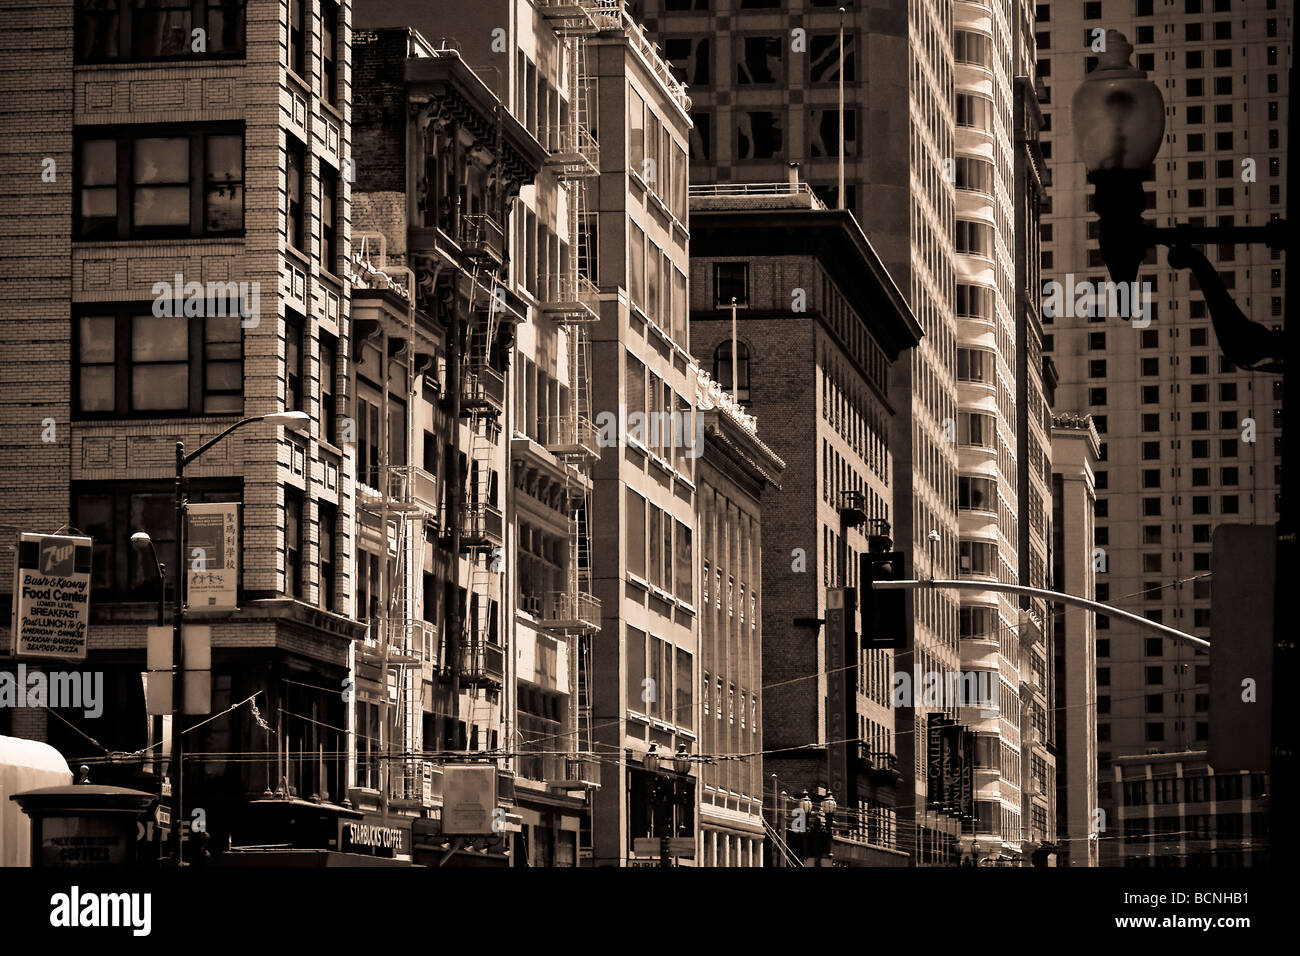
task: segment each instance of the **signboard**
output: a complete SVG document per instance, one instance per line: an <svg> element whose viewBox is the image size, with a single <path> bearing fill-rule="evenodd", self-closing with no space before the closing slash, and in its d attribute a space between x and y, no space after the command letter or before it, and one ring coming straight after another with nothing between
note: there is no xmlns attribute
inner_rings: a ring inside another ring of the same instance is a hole
<svg viewBox="0 0 1300 956"><path fill-rule="evenodd" d="M127 844L134 831L124 830L122 823L109 818L48 815L40 823L41 865L48 867L97 867L120 866L128 863Z"/></svg>
<svg viewBox="0 0 1300 956"><path fill-rule="evenodd" d="M91 587L92 538L85 536L47 535L23 532L19 535L13 592L12 649L18 657L86 659L87 654L87 634Z"/></svg>
<svg viewBox="0 0 1300 956"><path fill-rule="evenodd" d="M375 814L367 814L360 820L340 820L338 824L338 850L342 852L395 859L409 859L411 855L412 833L410 820L400 821Z"/></svg>
<svg viewBox="0 0 1300 956"><path fill-rule="evenodd" d="M192 503L186 506L187 580L187 603L192 610L232 610L237 608L238 560L238 502Z"/></svg>
<svg viewBox="0 0 1300 956"><path fill-rule="evenodd" d="M852 789L849 785L849 753L848 738L857 736L856 693L856 646L852 650L853 658L849 657L853 617L856 610L856 592L850 588L827 590L825 620L827 687L827 750L829 790L846 800Z"/></svg>
<svg viewBox="0 0 1300 956"><path fill-rule="evenodd" d="M490 764L444 765L442 824L443 833L447 835L485 835L494 833L497 805L497 768Z"/></svg>
<svg viewBox="0 0 1300 956"><path fill-rule="evenodd" d="M943 733L946 727L950 726L955 722L939 713L929 713L927 717L927 810L941 810L945 807L943 787L944 782L943 769Z"/></svg>
<svg viewBox="0 0 1300 956"><path fill-rule="evenodd" d="M187 625L183 626L184 658L183 694L181 711L186 714L206 714L211 712L211 627L204 625ZM146 713L151 715L170 714L174 705L172 699L172 663L174 634L171 625L152 626L147 629L147 671L145 677Z"/></svg>
<svg viewBox="0 0 1300 956"><path fill-rule="evenodd" d="M695 859L695 837L673 837L668 839L668 855L671 857ZM639 837L633 839L633 852L639 856L661 856L663 847L663 837Z"/></svg>

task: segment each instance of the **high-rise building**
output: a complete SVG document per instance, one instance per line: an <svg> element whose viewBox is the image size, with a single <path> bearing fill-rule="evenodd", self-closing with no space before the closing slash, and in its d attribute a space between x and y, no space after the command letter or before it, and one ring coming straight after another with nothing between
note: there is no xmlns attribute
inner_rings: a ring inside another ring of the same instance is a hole
<svg viewBox="0 0 1300 956"><path fill-rule="evenodd" d="M87 669L104 674L103 713L17 711L12 732L49 741L74 763L90 763L97 783L127 783L158 793L165 770L156 759L160 722L145 717L146 632L195 555L177 562L173 500L177 441L191 454L243 418L298 410L307 420L301 431L259 421L242 427L186 467L190 504L237 504L238 610L207 611L191 585L188 623L212 628L211 713L232 712L186 733L185 751L219 755L185 762L185 805L204 809L212 847L262 841L283 807L296 805L303 831L347 817L349 650L362 631L353 621L353 455L336 440L349 338L348 235L351 78L349 6L325 0L243 0L215 5L141 6L124 11L68 1L16 9L6 25L6 45L27 50L20 64L8 57L3 107L16 156L3 177L6 234L22 238L5 253L11 278L0 293L4 351L3 525L12 532L74 530L94 539ZM154 549L132 547L133 533L150 535ZM266 760L227 760L231 752L267 754ZM5 549L2 577L11 581L13 551ZM106 751L140 757L110 763ZM160 588L157 561L165 564L165 593Z"/></svg>
<svg viewBox="0 0 1300 956"><path fill-rule="evenodd" d="M1059 866L1098 866L1101 839L1116 835L1096 813L1098 806L1097 738L1096 637L1093 612L1083 608L1056 604L1050 622L1055 677L1056 829L1053 837ZM1055 590L1095 601L1095 576L1092 545L1096 502L1094 480L1099 440L1089 418L1057 413L1052 421L1052 578Z"/></svg>
<svg viewBox="0 0 1300 956"><path fill-rule="evenodd" d="M736 601L741 617L761 612L763 684L746 689L762 715L761 747L763 776L746 780L742 794L761 796L773 828L774 856L825 857L806 850L809 827L791 826L791 812L803 792L834 796L832 855L839 865L899 865L908 862L897 829L898 771L893 694L894 650L864 647L854 620L844 634L818 622L827 616L828 589L859 586L859 558L888 536L898 470L891 446L890 377L916 347L921 328L855 219L844 210L827 210L808 187L792 179L788 184L703 184L692 189L691 323L693 353L719 383L733 382L740 401L761 421L763 438L787 464L782 491L764 495L761 582L755 579L753 558L705 570L705 604Z"/></svg>
<svg viewBox="0 0 1300 956"><path fill-rule="evenodd" d="M1063 284L1065 313L1044 319L1048 350L1060 369L1060 404L1090 414L1101 439L1095 535L1098 597L1190 633L1208 638L1210 622L1210 541L1220 523L1273 524L1279 514L1281 377L1238 369L1221 356L1203 299L1189 273L1168 268L1163 251L1152 251L1138 272L1142 309L1135 320L1072 307L1078 285L1091 290L1109 279L1098 248L1092 190L1079 157L1068 105L1111 30L1118 30L1132 46L1132 65L1146 72L1165 98L1165 130L1152 181L1145 184L1147 217L1159 225L1260 225L1283 213L1290 3L1285 0L1100 0L1084 3L1040 3L1036 9L1044 143L1053 178L1042 243L1042 279ZM1204 748L1209 734L1207 654L1099 615L1097 622L1098 746L1102 778L1118 756ZM1238 305L1254 322L1277 327L1284 311L1282 254L1261 246L1222 244L1205 250ZM1119 795L1112 793L1101 805L1113 821Z"/></svg>
<svg viewBox="0 0 1300 956"><path fill-rule="evenodd" d="M944 160L953 156L952 5L934 0L876 0L854 5L842 18L833 0L778 3L746 0L645 0L645 20L680 77L689 85L692 101L691 178L694 183L785 183L791 162L827 206L839 206L840 125L838 120L841 71L844 91L844 207L855 214L893 281L901 288L925 334L909 361L891 375L889 401L895 411L890 449L898 463L888 516L897 546L910 555L909 568L929 560L931 528L941 535L933 556L937 573L951 575L957 559L956 364L953 252L954 193ZM899 838L920 863L956 859L957 822L911 811L925 788L925 754L913 742L931 707L919 706L896 713L903 835ZM958 601L954 593L934 591L907 601L915 622L913 646L896 654L896 670L949 673L959 671Z"/></svg>

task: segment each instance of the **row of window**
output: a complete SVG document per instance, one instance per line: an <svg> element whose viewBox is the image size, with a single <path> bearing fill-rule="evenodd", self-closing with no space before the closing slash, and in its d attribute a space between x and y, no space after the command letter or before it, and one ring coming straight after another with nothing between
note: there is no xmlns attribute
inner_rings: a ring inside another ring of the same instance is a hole
<svg viewBox="0 0 1300 956"><path fill-rule="evenodd" d="M692 529L656 506L648 503L644 497L628 487L625 500L626 536L625 549L628 571L689 605L694 605L692 542Z"/></svg>
<svg viewBox="0 0 1300 956"><path fill-rule="evenodd" d="M739 86L758 85L789 85L791 78L786 61L786 45L790 40L781 36L747 36L737 37L733 54L735 66L734 82ZM712 37L667 37L660 38L673 75L688 86L705 87L713 84ZM794 62L802 59L806 64L805 79L811 84L831 84L839 81L841 56L838 32L832 33L809 33L799 42L807 45L792 48ZM844 80L849 83L856 81L856 54L854 33L847 31L843 34Z"/></svg>

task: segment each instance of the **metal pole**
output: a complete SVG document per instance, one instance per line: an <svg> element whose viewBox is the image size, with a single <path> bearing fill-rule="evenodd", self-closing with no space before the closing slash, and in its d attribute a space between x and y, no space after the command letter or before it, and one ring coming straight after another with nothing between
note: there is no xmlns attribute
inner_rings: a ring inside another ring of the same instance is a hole
<svg viewBox="0 0 1300 956"><path fill-rule="evenodd" d="M1165 625L1154 622L1125 610L1101 602L1097 602L1061 592L984 580L895 580L872 582L872 588L888 590L897 589L908 590L922 588L946 588L962 590L986 590L1037 597L1072 605L1124 619L1129 622L1180 642L1206 649L1210 648L1210 642Z"/></svg>
<svg viewBox="0 0 1300 956"><path fill-rule="evenodd" d="M737 297L731 296L731 337L732 341L731 370L731 393L733 400L739 401L738 392L738 339L737 316Z"/></svg>
<svg viewBox="0 0 1300 956"><path fill-rule="evenodd" d="M1290 710L1289 691L1295 685L1296 653L1291 599L1297 574L1297 540L1300 486L1296 478L1300 463L1294 432L1300 413L1300 401L1296 400L1294 372L1300 362L1300 337L1295 300L1300 291L1296 280L1299 269L1294 252L1286 255L1286 314L1283 327L1284 343L1282 480L1277 537L1272 690L1272 755L1269 786L1270 860L1275 864L1291 859L1297 828L1293 803L1296 798L1296 746L1294 713ZM1300 119L1295 61L1289 67L1287 187L1287 219L1294 223L1297 211L1294 189L1300 178L1300 165L1294 131ZM1293 16L1292 58L1296 50L1297 26Z"/></svg>
<svg viewBox="0 0 1300 956"><path fill-rule="evenodd" d="M184 532L185 482L184 475L185 461L184 442L178 441L175 447L175 478L174 501L175 539L173 621L173 652L171 704L172 795L171 843L174 866L183 866L182 809L182 742L180 729L184 672L183 621L184 599L183 587L184 577Z"/></svg>
<svg viewBox="0 0 1300 956"><path fill-rule="evenodd" d="M844 87L844 17L847 9L841 5L839 9L839 50L838 79L838 176L837 209L846 209L845 196L845 148Z"/></svg>

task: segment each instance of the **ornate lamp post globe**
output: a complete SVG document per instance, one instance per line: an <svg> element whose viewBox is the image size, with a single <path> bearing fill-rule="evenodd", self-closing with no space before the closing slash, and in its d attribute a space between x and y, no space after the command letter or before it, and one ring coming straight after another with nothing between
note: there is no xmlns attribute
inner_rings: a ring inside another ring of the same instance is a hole
<svg viewBox="0 0 1300 956"><path fill-rule="evenodd" d="M651 744L649 749L644 758L644 767L646 771L652 774L657 773L659 769L659 757L657 749L657 744Z"/></svg>
<svg viewBox="0 0 1300 956"><path fill-rule="evenodd" d="M1113 29L1106 34L1104 51L1099 54L1097 67L1087 75L1073 97L1072 116L1080 157L1089 173L1115 169L1145 172L1152 166L1164 133L1164 102L1158 87L1148 79L1145 72L1132 66L1130 60L1133 48L1124 35Z"/></svg>
<svg viewBox="0 0 1300 956"><path fill-rule="evenodd" d="M821 803L821 808L825 815L828 822L832 819L838 805L832 794L828 793Z"/></svg>
<svg viewBox="0 0 1300 956"><path fill-rule="evenodd" d="M685 775L690 772L690 758L687 752L685 744L679 744L676 754L673 759L674 768L678 774Z"/></svg>
<svg viewBox="0 0 1300 956"><path fill-rule="evenodd" d="M1147 78L1145 72L1130 65L1132 47L1122 33L1108 30L1097 67L1085 77L1072 99L1072 120L1081 159L1096 190L1095 202L1099 220L1099 246L1113 282L1133 282L1150 245L1143 238L1145 199L1142 183L1153 176L1153 163L1161 143L1164 129L1164 102L1158 87Z"/></svg>
<svg viewBox="0 0 1300 956"><path fill-rule="evenodd" d="M810 818L813 808L813 802L806 788L800 795L798 804L804 815L805 819Z"/></svg>

